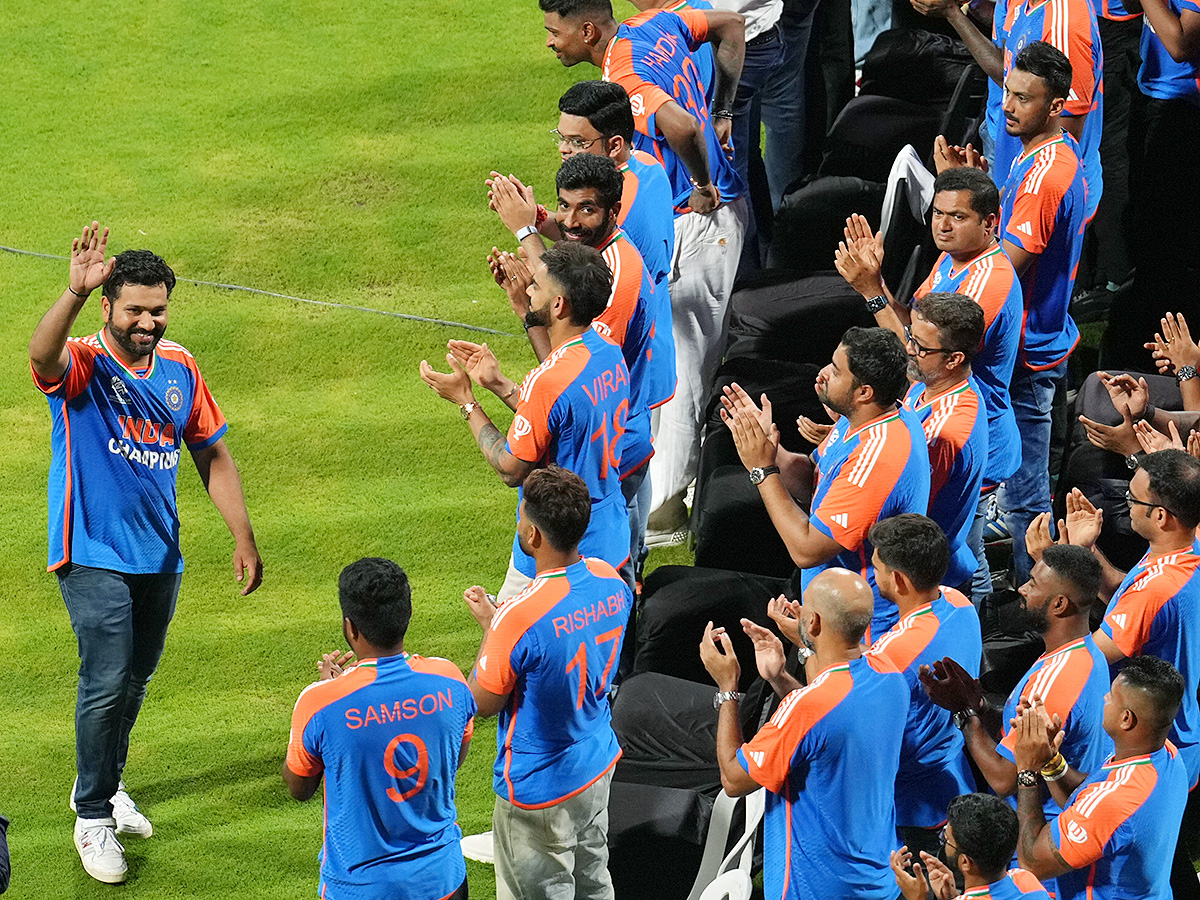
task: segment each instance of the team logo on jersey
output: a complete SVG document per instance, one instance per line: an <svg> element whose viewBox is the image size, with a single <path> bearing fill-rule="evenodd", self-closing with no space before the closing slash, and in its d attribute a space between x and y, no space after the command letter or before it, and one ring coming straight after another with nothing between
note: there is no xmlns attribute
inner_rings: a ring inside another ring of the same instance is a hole
<svg viewBox="0 0 1200 900"><path fill-rule="evenodd" d="M1089 836L1086 830L1075 821L1069 821L1067 827L1067 836L1069 840L1075 843L1083 843L1087 841Z"/></svg>
<svg viewBox="0 0 1200 900"><path fill-rule="evenodd" d="M940 272L934 274L932 282L932 287L936 289L942 280L942 276Z"/></svg>
<svg viewBox="0 0 1200 900"><path fill-rule="evenodd" d="M127 387L119 376L114 375L111 379L110 384L114 398L119 403L127 405L133 401Z"/></svg>
<svg viewBox="0 0 1200 900"><path fill-rule="evenodd" d="M165 401L170 409L177 412L183 407L183 396L182 392L178 386L172 384L167 390L165 394Z"/></svg>
<svg viewBox="0 0 1200 900"><path fill-rule="evenodd" d="M531 424L526 417L518 413L514 418L512 428L512 432L514 439L520 439L531 432Z"/></svg>
<svg viewBox="0 0 1200 900"><path fill-rule="evenodd" d="M644 98L640 92L636 92L630 97L632 113L636 117L644 116L646 111Z"/></svg>

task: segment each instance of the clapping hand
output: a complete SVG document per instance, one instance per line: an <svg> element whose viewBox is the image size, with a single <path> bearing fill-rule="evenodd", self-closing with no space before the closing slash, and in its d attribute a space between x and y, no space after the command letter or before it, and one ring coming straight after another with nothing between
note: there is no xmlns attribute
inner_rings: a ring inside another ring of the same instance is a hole
<svg viewBox="0 0 1200 900"><path fill-rule="evenodd" d="M1123 415L1127 411L1133 420L1138 420L1143 418L1149 405L1149 388L1143 376L1135 380L1131 375L1124 373L1115 376L1105 372L1097 372L1097 378L1105 386L1115 410Z"/></svg>
<svg viewBox="0 0 1200 900"><path fill-rule="evenodd" d="M1017 734L1013 750L1017 771L1029 770L1040 771L1054 756L1057 751L1051 742L1046 723L1041 712L1035 709L1019 710L1012 722L1012 730Z"/></svg>
<svg viewBox="0 0 1200 900"><path fill-rule="evenodd" d="M700 645L701 660L709 674L714 679L719 691L736 691L740 678L740 666L733 649L731 638L722 627L716 627L710 620L706 625Z"/></svg>
<svg viewBox="0 0 1200 900"><path fill-rule="evenodd" d="M479 344L463 340L450 340L447 345L452 355L467 372L474 383L488 390L494 390L501 380L501 375L497 359L487 343Z"/></svg>
<svg viewBox="0 0 1200 900"><path fill-rule="evenodd" d="M751 640L754 648L756 665L759 675L770 684L783 673L786 660L782 642L772 631L746 618L740 620L744 632Z"/></svg>
<svg viewBox="0 0 1200 900"><path fill-rule="evenodd" d="M867 299L884 294L884 284L882 278L883 249L881 236L877 235L873 238L861 238L839 242L834 255L834 263L837 270L851 287Z"/></svg>
<svg viewBox="0 0 1200 900"><path fill-rule="evenodd" d="M332 651L323 654L317 664L320 680L330 680L341 676L349 665L354 662L354 654L351 650L342 652Z"/></svg>
<svg viewBox="0 0 1200 900"><path fill-rule="evenodd" d="M921 665L918 670L918 677L926 693L935 704L953 713L972 709L979 710L984 702L984 694L978 681L952 658L947 657L934 662L932 666Z"/></svg>
<svg viewBox="0 0 1200 900"><path fill-rule="evenodd" d="M495 614L497 609L492 599L482 586L475 585L466 589L463 596L470 612L480 626L486 631L490 625L491 621Z"/></svg>
<svg viewBox="0 0 1200 900"><path fill-rule="evenodd" d="M977 168L984 172L988 172L988 162L969 142L965 147L954 145L950 145L943 135L938 135L935 140L934 157L936 172L940 174L947 169L965 167ZM913 0L914 7L923 12L918 0ZM937 6L955 5L938 2Z"/></svg>
<svg viewBox="0 0 1200 900"><path fill-rule="evenodd" d="M1166 449L1172 449L1187 450L1180 436L1174 420L1168 420L1168 427L1169 435L1165 435L1143 420L1134 423L1134 432L1140 446L1144 452L1151 453Z"/></svg>
<svg viewBox="0 0 1200 900"><path fill-rule="evenodd" d="M1050 512L1043 512L1034 517L1027 529L1025 539L1026 552L1035 563L1040 561L1046 548L1056 543L1052 534L1053 517ZM1063 536L1066 532L1065 523L1060 520L1059 527L1060 543L1063 542Z"/></svg>
<svg viewBox="0 0 1200 900"><path fill-rule="evenodd" d="M446 358L452 370L448 373L437 372L426 360L422 360L419 366L419 377L441 397L462 406L475 400L468 371L458 361L453 354L447 353Z"/></svg>
<svg viewBox="0 0 1200 900"><path fill-rule="evenodd" d="M525 186L514 176L505 176L493 171L490 178L485 182L489 189L488 195L489 205L498 215L503 225L514 235L527 225L536 227L537 209L532 189Z"/></svg>
<svg viewBox="0 0 1200 900"><path fill-rule="evenodd" d="M1066 540L1071 544L1089 549L1093 548L1101 532L1103 521L1103 511L1094 506L1086 496L1076 487L1065 497L1067 514L1064 524Z"/></svg>
<svg viewBox="0 0 1200 900"><path fill-rule="evenodd" d="M801 415L796 422L799 433L805 440L815 445L819 446L833 429L834 425L818 423L805 416Z"/></svg>
<svg viewBox="0 0 1200 900"><path fill-rule="evenodd" d="M756 406L742 388L736 383L725 389L720 416L732 433L739 457L747 470L773 465L777 456L780 436L777 428L771 420L771 405L764 393L761 398L763 408Z"/></svg>
<svg viewBox="0 0 1200 900"><path fill-rule="evenodd" d="M1185 318L1182 313L1175 314L1169 312L1160 320L1161 331L1155 334L1155 340L1144 345L1147 349L1151 350L1160 374L1167 374L1173 371L1177 372L1184 366L1200 366L1200 349L1192 338Z"/></svg>
<svg viewBox="0 0 1200 900"><path fill-rule="evenodd" d="M768 615L776 624L784 636L794 645L798 647L805 647L800 635L799 620L800 603L788 599L781 594L768 602L767 611Z"/></svg>
<svg viewBox="0 0 1200 900"><path fill-rule="evenodd" d="M1122 422L1114 426L1109 426L1092 420L1082 415L1078 416L1078 421L1083 425L1086 436L1093 445L1100 449L1116 453L1122 456L1128 456L1139 452L1141 448L1134 430L1134 421L1127 406L1122 413Z"/></svg>

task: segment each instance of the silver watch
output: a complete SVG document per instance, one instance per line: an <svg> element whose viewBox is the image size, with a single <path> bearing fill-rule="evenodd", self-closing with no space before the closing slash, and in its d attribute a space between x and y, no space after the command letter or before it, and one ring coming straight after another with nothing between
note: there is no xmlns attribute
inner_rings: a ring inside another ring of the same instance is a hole
<svg viewBox="0 0 1200 900"><path fill-rule="evenodd" d="M751 484L756 486L762 483L770 474L778 474L780 470L778 466L771 465L764 467L752 467L749 473L749 477Z"/></svg>
<svg viewBox="0 0 1200 900"><path fill-rule="evenodd" d="M727 691L723 692L719 691L714 694L713 705L713 709L719 709L724 702L732 700L740 702L744 698L744 693L733 691Z"/></svg>

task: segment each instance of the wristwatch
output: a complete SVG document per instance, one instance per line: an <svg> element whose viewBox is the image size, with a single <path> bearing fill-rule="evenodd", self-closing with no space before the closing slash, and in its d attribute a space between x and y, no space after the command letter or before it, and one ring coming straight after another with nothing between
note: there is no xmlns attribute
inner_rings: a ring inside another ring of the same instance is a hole
<svg viewBox="0 0 1200 900"><path fill-rule="evenodd" d="M1196 367L1191 365L1181 366L1177 371L1176 378L1178 384L1182 384L1183 382L1197 377L1198 372Z"/></svg>
<svg viewBox="0 0 1200 900"><path fill-rule="evenodd" d="M520 242L524 240L525 238L538 233L537 225L526 225L518 230L515 235L516 239Z"/></svg>
<svg viewBox="0 0 1200 900"><path fill-rule="evenodd" d="M753 467L749 473L749 477L751 484L756 486L762 483L769 475L780 473L779 466L771 465L764 467Z"/></svg>
<svg viewBox="0 0 1200 900"><path fill-rule="evenodd" d="M468 420L471 414L478 406L477 402L472 401L460 406L460 412L464 420Z"/></svg>
<svg viewBox="0 0 1200 900"><path fill-rule="evenodd" d="M1018 786L1027 787L1037 787L1038 773L1034 770L1021 770L1017 772L1016 779Z"/></svg>
<svg viewBox="0 0 1200 900"><path fill-rule="evenodd" d="M955 712L952 716L952 721L955 727L961 730L965 727L968 721L972 718L978 717L978 713L973 707Z"/></svg>
<svg viewBox="0 0 1200 900"><path fill-rule="evenodd" d="M867 298L865 302L868 309L872 314L877 314L887 307L888 301L884 295L878 295L874 297Z"/></svg>
<svg viewBox="0 0 1200 900"><path fill-rule="evenodd" d="M733 691L715 692L713 700L713 709L719 709L724 702L731 700L740 702L744 698L744 693Z"/></svg>
<svg viewBox="0 0 1200 900"><path fill-rule="evenodd" d="M1140 459L1144 454L1140 453L1135 453L1125 457L1125 464L1130 471L1135 471L1139 467Z"/></svg>

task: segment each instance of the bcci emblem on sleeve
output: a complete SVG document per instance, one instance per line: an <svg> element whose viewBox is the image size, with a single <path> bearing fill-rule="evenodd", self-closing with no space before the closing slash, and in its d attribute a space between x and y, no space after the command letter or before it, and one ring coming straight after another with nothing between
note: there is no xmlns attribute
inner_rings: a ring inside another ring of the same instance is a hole
<svg viewBox="0 0 1200 900"><path fill-rule="evenodd" d="M165 394L165 400L169 408L173 411L179 411L183 405L183 396L182 392L178 386L172 384L167 390Z"/></svg>
<svg viewBox="0 0 1200 900"><path fill-rule="evenodd" d="M525 416L518 414L513 421L512 431L514 439L518 439L530 433L531 429L531 424Z"/></svg>

